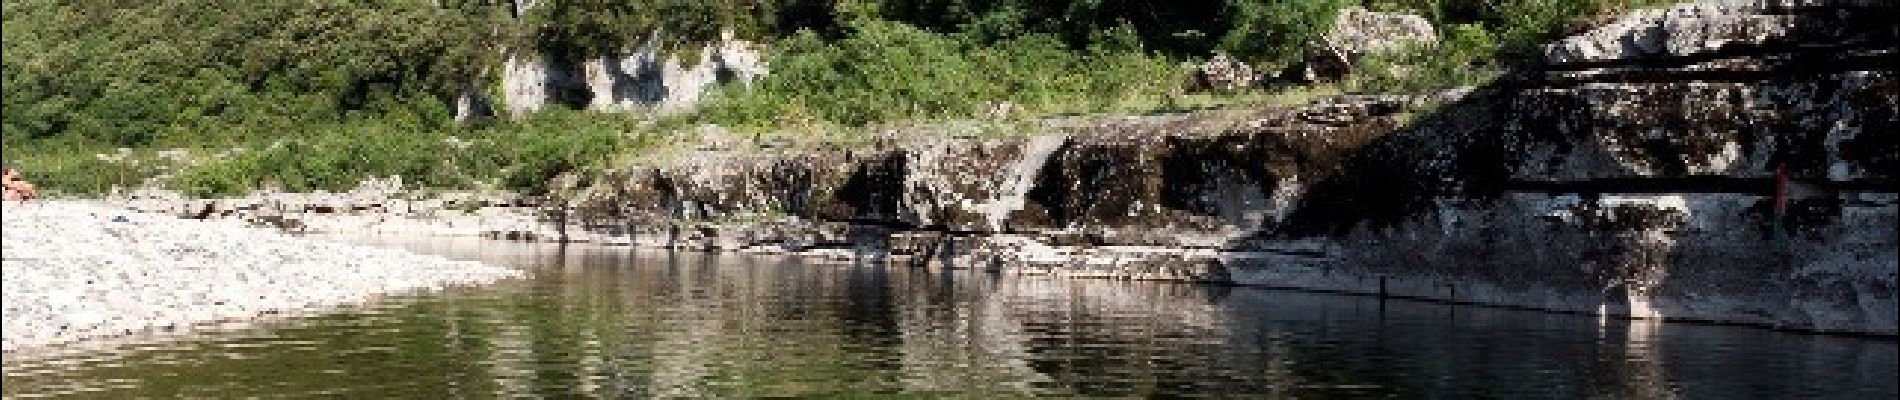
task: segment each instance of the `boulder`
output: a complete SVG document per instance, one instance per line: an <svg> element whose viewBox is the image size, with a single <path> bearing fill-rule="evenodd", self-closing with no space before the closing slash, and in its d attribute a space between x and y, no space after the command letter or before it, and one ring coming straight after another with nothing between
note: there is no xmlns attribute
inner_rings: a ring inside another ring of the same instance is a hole
<svg viewBox="0 0 1900 400"><path fill-rule="evenodd" d="M1282 80L1293 82L1309 82L1337 80L1352 72L1354 65L1364 56L1402 50L1410 47L1435 45L1439 39L1435 30L1428 20L1421 16L1408 14L1376 12L1356 7L1341 9L1332 28L1309 51L1306 60L1281 73Z"/></svg>
<svg viewBox="0 0 1900 400"><path fill-rule="evenodd" d="M1254 86L1258 81L1259 76L1251 66L1232 58L1226 54L1217 52L1211 59L1195 67L1195 72L1190 86L1190 90L1218 90L1231 91Z"/></svg>
<svg viewBox="0 0 1900 400"><path fill-rule="evenodd" d="M1435 28L1424 17L1410 14L1374 12L1361 8L1354 7L1341 10L1332 28L1323 39L1325 45L1350 57L1401 50L1411 46L1437 44L1438 38Z"/></svg>
<svg viewBox="0 0 1900 400"><path fill-rule="evenodd" d="M1783 16L1728 12L1738 4L1690 3L1663 9L1642 10L1617 19L1605 25L1546 46L1546 60L1554 64L1630 60L1650 56L1669 54L1681 56L1719 47L1730 41L1755 42L1785 34L1786 23L1777 21Z"/></svg>

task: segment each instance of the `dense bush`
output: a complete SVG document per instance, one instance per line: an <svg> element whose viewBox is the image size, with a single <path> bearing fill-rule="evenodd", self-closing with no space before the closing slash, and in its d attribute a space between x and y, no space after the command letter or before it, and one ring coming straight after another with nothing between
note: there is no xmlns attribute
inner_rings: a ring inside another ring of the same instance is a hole
<svg viewBox="0 0 1900 400"><path fill-rule="evenodd" d="M601 118L572 111L556 111L537 115L517 124L501 124L461 129L437 129L384 121L335 125L311 130L310 134L287 138L256 148L243 148L184 169L171 185L193 196L222 196L240 194L267 184L293 192L322 190L341 191L353 188L367 177L401 176L407 184L423 187L448 188L487 187L535 193L547 178L566 172L582 172L598 167L614 153L638 144L631 135L640 123L624 116Z"/></svg>
<svg viewBox="0 0 1900 400"><path fill-rule="evenodd" d="M1305 56L1311 44L1321 39L1330 27L1339 10L1354 2L1346 0L1275 0L1253 1L1238 0L1230 2L1230 11L1234 16L1235 25L1220 39L1219 49L1263 65L1285 65L1296 62Z"/></svg>
<svg viewBox="0 0 1900 400"><path fill-rule="evenodd" d="M774 72L748 90L731 90L704 113L706 120L732 125L769 126L801 121L822 121L854 126L886 121L976 117L1005 102L1032 112L1080 112L1110 109L1122 103L1164 93L1181 83L1182 70L1165 58L1147 55L1129 30L1111 30L1110 36L1120 35L1119 40L1106 40L1082 50L1072 50L1053 35L1031 34L987 44L970 36L934 33L900 23L880 20L856 21L842 40L826 41L809 31L780 42L773 62Z"/></svg>
<svg viewBox="0 0 1900 400"><path fill-rule="evenodd" d="M1378 10L1412 12L1423 15L1441 27L1458 24L1470 24L1488 31L1498 45L1494 50L1492 57L1506 63L1518 63L1536 60L1543 44L1589 24L1593 19L1620 14L1633 9L1673 3L1677 0L1487 0L1483 1L1463 0L1374 0L1367 2L1370 8Z"/></svg>
<svg viewBox="0 0 1900 400"><path fill-rule="evenodd" d="M318 122L336 122L389 112L443 114L438 98L461 85L492 57L475 39L484 32L466 14L443 12L425 0L241 2L211 0L119 1L78 2L27 0L7 3L4 60L4 130L9 146L29 140L58 139L125 146L231 144L274 135L287 127Z"/></svg>

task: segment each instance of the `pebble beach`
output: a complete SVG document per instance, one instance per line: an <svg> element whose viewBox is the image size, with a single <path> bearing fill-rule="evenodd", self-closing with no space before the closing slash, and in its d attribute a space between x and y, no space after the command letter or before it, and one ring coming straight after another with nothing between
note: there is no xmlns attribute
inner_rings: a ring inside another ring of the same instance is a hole
<svg viewBox="0 0 1900 400"><path fill-rule="evenodd" d="M365 302L379 296L465 285L478 285L521 276L524 271L397 250L329 242L283 234L271 229L249 227L238 221L198 221L132 212L85 202L6 202L0 212L3 223L3 281L0 286L4 309L4 348L7 353L56 345L160 331L182 330L209 323L238 323Z"/></svg>

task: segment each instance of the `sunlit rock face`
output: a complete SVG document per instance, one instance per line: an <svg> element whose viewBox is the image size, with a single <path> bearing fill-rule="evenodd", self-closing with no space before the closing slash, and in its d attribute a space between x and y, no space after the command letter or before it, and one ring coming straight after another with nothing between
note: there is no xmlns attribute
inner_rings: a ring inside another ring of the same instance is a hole
<svg viewBox="0 0 1900 400"><path fill-rule="evenodd" d="M701 46L697 60L683 60L668 54L659 34L655 33L629 55L622 57L603 56L585 61L582 66L588 93L586 109L607 112L626 112L648 110L667 113L689 110L696 106L702 95L716 85L731 82L746 86L767 72L762 50L757 44L732 38L729 33L720 41Z"/></svg>
<svg viewBox="0 0 1900 400"><path fill-rule="evenodd" d="M1342 96L1301 106L1113 119L1048 121L1025 135L892 135L866 147L787 151L701 151L617 170L565 203L575 238L681 249L783 253L1027 274L1227 282L1335 290L1642 317L1705 319L1803 328L1891 334L1895 332L1897 124L1895 67L1895 27L1882 21L1889 7L1851 1L1693 4L1643 12L1551 46L1548 62L1481 88L1408 96Z"/></svg>
<svg viewBox="0 0 1900 400"><path fill-rule="evenodd" d="M1707 319L1891 334L1895 331L1895 226L1896 90L1893 25L1879 21L1892 7L1849 1L1702 3L1642 12L1550 46L1548 64L1493 85L1372 145L1329 180L1315 183L1286 225L1256 242L1326 237L1342 262L1298 270L1270 264L1236 265L1232 274L1245 280L1362 291L1381 282L1391 294L1649 317Z"/></svg>
<svg viewBox="0 0 1900 400"><path fill-rule="evenodd" d="M554 104L565 104L593 111L608 112L649 111L659 113L672 113L690 110L696 106L703 94L720 84L731 83L746 85L768 72L761 45L726 35L719 41L699 45L696 60L683 60L676 54L672 54L660 32L656 32L622 54L603 54L580 60L561 60L533 51L518 51L508 56L503 66L504 105L510 116L519 117Z"/></svg>
<svg viewBox="0 0 1900 400"><path fill-rule="evenodd" d="M550 58L540 54L514 54L507 57L502 68L503 96L502 103L510 116L520 116L563 101L562 93L572 92L578 84L575 77L568 73L569 69L555 64Z"/></svg>

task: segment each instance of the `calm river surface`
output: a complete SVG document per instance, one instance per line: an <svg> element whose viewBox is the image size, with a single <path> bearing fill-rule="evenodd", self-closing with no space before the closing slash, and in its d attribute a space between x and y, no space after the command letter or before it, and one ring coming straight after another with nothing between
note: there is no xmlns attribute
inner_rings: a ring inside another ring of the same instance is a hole
<svg viewBox="0 0 1900 400"><path fill-rule="evenodd" d="M382 244L530 268L533 278L483 287L396 298L323 316L56 356L14 357L5 362L4 394L8 397L296 397L397 398L763 396L870 397L1169 396L1343 398L1896 398L1897 348L1892 340L1811 335L1742 327L1603 321L1590 317L1286 291L1163 283L1004 276L734 255L636 253L624 248L544 245L456 240Z"/></svg>

